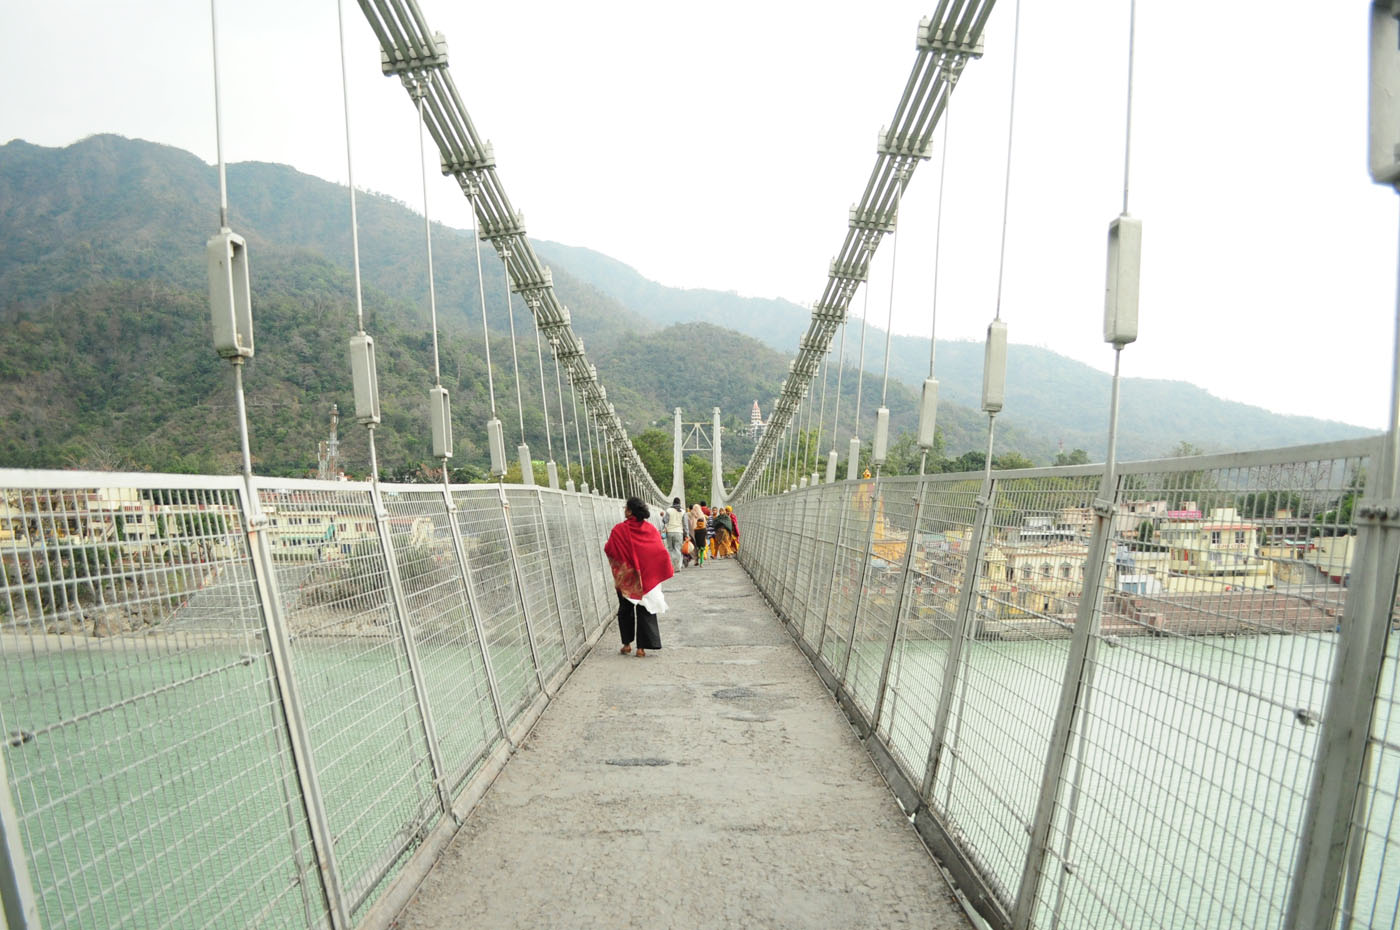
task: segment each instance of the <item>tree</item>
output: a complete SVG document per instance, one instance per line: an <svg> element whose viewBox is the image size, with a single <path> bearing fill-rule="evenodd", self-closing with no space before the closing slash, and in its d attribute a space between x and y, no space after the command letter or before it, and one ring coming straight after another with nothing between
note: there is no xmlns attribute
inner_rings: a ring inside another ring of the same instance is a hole
<svg viewBox="0 0 1400 930"><path fill-rule="evenodd" d="M1070 453L1060 452L1056 454L1053 465L1062 466L1088 464L1089 460L1087 452L1080 448L1075 448Z"/></svg>
<svg viewBox="0 0 1400 930"><path fill-rule="evenodd" d="M1003 470L1013 470L1036 467L1034 462L1017 452L1009 452L994 458L993 463L995 468Z"/></svg>

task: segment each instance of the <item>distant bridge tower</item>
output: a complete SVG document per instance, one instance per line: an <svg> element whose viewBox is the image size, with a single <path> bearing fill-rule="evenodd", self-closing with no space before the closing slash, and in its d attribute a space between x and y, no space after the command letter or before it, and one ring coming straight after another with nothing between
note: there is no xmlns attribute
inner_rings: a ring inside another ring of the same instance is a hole
<svg viewBox="0 0 1400 930"><path fill-rule="evenodd" d="M679 498L684 508L686 502L684 479L681 408L677 407L674 411L673 454L673 478L668 500Z"/></svg>
<svg viewBox="0 0 1400 930"><path fill-rule="evenodd" d="M725 496L722 477L720 407L713 407L712 476L710 498L711 507L724 506Z"/></svg>
<svg viewBox="0 0 1400 930"><path fill-rule="evenodd" d="M338 423L338 405L333 405L331 415L331 427L328 441L321 441L318 446L318 478L322 480L336 480L339 476L338 437L337 433Z"/></svg>

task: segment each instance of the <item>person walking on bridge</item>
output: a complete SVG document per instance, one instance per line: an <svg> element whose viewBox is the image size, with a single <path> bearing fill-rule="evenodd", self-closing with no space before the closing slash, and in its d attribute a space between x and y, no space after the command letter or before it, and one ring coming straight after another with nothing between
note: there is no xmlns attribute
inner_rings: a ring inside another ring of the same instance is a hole
<svg viewBox="0 0 1400 930"><path fill-rule="evenodd" d="M637 657L645 657L647 649L661 649L657 615L669 609L659 585L675 575L671 561L656 526L648 522L650 510L638 497L629 497L625 503L623 521L614 526L604 547L618 595L618 622L622 645L621 654L630 654L635 639Z"/></svg>
<svg viewBox="0 0 1400 930"><path fill-rule="evenodd" d="M716 508L716 514L712 520L713 534L713 555L716 559L729 557L733 552L733 524L729 512Z"/></svg>
<svg viewBox="0 0 1400 930"><path fill-rule="evenodd" d="M664 511L663 519L666 543L671 555L673 569L677 570L681 569L682 542L685 535L685 514L681 507L681 501L679 497L673 499L671 506Z"/></svg>

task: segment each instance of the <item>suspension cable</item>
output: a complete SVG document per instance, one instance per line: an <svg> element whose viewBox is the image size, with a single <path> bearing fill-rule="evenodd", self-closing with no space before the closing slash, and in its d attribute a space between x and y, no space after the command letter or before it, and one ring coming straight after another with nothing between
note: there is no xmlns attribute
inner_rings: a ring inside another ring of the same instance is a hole
<svg viewBox="0 0 1400 930"><path fill-rule="evenodd" d="M829 350L824 354L822 365L822 388L819 414L817 418L817 430L814 445L819 457L822 446L822 432L824 424L824 416L829 375L829 365L830 355Z"/></svg>
<svg viewBox="0 0 1400 930"><path fill-rule="evenodd" d="M413 80L410 92L417 104L418 114L418 134L420 146L420 170L423 198L423 209L427 263L430 318L432 338L434 386L441 387L438 333L436 317L436 306L431 227L429 212L428 187L425 157L424 101L426 96L426 88L421 80ZM406 73L404 79L406 83L411 80ZM444 473L446 470L446 462L444 457Z"/></svg>
<svg viewBox="0 0 1400 930"><path fill-rule="evenodd" d="M548 454L548 460L553 463L554 459L545 374L542 357L542 340L540 320L540 303L537 297L526 302L535 325L537 349L537 363L540 377L541 393L541 407L543 412Z"/></svg>
<svg viewBox="0 0 1400 930"><path fill-rule="evenodd" d="M838 377L835 390L832 437L832 452L837 452L836 445L839 433L839 414L842 392L842 383L844 371L844 354L847 330L849 326L848 320L844 319L841 324L841 336L838 360Z"/></svg>
<svg viewBox="0 0 1400 930"><path fill-rule="evenodd" d="M551 352L556 372L556 390L559 406L559 419L564 452L564 463L566 474L565 481L572 479L568 473L570 469L570 456L568 444L568 428L565 413L561 371L558 354L558 342L556 338L550 337Z"/></svg>
<svg viewBox="0 0 1400 930"><path fill-rule="evenodd" d="M521 380L519 371L516 333L514 324L513 309L513 301L511 295L509 261L513 254L508 246L503 244L500 253L503 266L503 276L506 287L508 318L512 352L512 368L517 394L517 409L519 421L521 444L525 445L525 434L523 418L523 401ZM526 480L522 474L522 481Z"/></svg>
<svg viewBox="0 0 1400 930"><path fill-rule="evenodd" d="M943 121L943 141L939 177L935 232L932 299L930 313L930 349L928 378L933 379L935 370L936 342L936 322L940 279L941 245L941 228L944 204L944 185L946 174L948 145L951 121L951 103L950 99L945 102ZM925 475L929 449L923 449L921 453L920 476Z"/></svg>
<svg viewBox="0 0 1400 930"><path fill-rule="evenodd" d="M1136 0L1130 0L1130 22L1128 54L1128 66L1124 153L1123 214L1127 215L1129 211L1129 188L1132 118L1133 80L1135 45L1135 18Z"/></svg>
<svg viewBox="0 0 1400 930"><path fill-rule="evenodd" d="M892 340L892 324L895 293L898 232L899 234L899 214L903 191L908 179L908 172L904 167L898 167L895 192L894 227L891 233L891 264L884 365L881 396L881 407L886 407L888 381Z"/></svg>
<svg viewBox="0 0 1400 930"><path fill-rule="evenodd" d="M572 411L580 471L580 482L588 483L588 475L583 456L583 442L580 430L580 423L577 408L577 398L575 382L571 372L570 382Z"/></svg>
<svg viewBox="0 0 1400 930"><path fill-rule="evenodd" d="M475 246L476 267L478 276L478 287L484 338L484 349L488 381L488 392L492 420L497 418L489 334L480 245L479 222L477 211L477 198L479 194L479 186L474 179L463 184L469 200L473 221L473 239Z"/></svg>
<svg viewBox="0 0 1400 930"><path fill-rule="evenodd" d="M863 385L863 369L866 337L868 322L868 307L869 283L867 279L863 292L861 339L858 366L858 383L852 437L859 439L859 418L861 406ZM874 251L873 240L867 239L863 245L867 253L867 270Z"/></svg>
<svg viewBox="0 0 1400 930"><path fill-rule="evenodd" d="M218 31L216 7L216 0L210 0L211 35L212 45L212 62L214 77L216 148L220 199L219 204L221 229L228 228L228 204L226 170L222 141L222 123L221 86L218 51Z"/></svg>
<svg viewBox="0 0 1400 930"><path fill-rule="evenodd" d="M342 90L346 144L347 180L350 196L352 260L354 283L354 296L358 331L363 332L363 307L357 212L356 192L354 183L350 120L350 109L348 99L348 68L346 58L343 7L343 0L338 0L337 5L339 24Z"/></svg>
<svg viewBox="0 0 1400 930"><path fill-rule="evenodd" d="M1009 206L1009 191L1011 180L1012 156L1012 146L1014 134L1014 118L1019 46L1020 0L1016 0L1013 37L1012 74L1008 120L1008 134L1001 237L998 274L995 319L1000 321L1000 316L1005 260Z"/></svg>

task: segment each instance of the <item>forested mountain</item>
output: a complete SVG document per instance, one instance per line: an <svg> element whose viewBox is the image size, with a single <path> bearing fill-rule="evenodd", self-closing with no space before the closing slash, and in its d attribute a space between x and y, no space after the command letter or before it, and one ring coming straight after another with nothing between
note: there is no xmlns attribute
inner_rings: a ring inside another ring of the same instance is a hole
<svg viewBox="0 0 1400 930"><path fill-rule="evenodd" d="M1180 381L1124 378L1118 440L1120 458L1144 458L1162 455L1183 441L1208 451L1264 448L1353 437L1371 432L1360 427L1308 417L1284 415L1215 397L1199 387ZM1036 346L1013 344L1009 349L1005 410L997 419L998 436L1008 427L1016 438L1011 446L998 439L998 447L1013 448L1042 464L1052 459L1058 446L1085 449L1096 461L1105 455L1106 424L1112 377L1087 365ZM588 249L538 241L535 249L551 265L591 284L659 325L701 321L738 330L789 356L808 326L810 311L788 301L752 298L714 290L669 288L647 279L626 264ZM940 422L950 425L948 449L953 452L980 448L986 423L976 409L980 402L983 348L979 342L939 340L937 356L941 401ZM897 335L892 340L890 373L917 390L928 372L929 340ZM868 340L883 347L885 332L872 323ZM884 363L881 351L866 360L877 376ZM952 424L976 423L968 436Z"/></svg>
<svg viewBox="0 0 1400 930"><path fill-rule="evenodd" d="M204 246L219 224L216 168L175 148L103 134L58 150L16 141L0 147L0 325L0 465L228 472L236 469L238 444L229 367L211 348ZM261 474L300 475L315 470L317 442L327 436L331 404L342 410L342 463L352 475L364 475L369 457L365 431L354 423L346 344L355 326L346 189L277 164L229 165L230 225L248 240L257 351L245 371L256 470ZM650 426L669 430L672 408L682 406L685 420L708 422L716 405L731 428L745 426L754 399L768 416L807 312L783 301L754 301L716 292L669 290L596 253L541 242L539 249L623 420L635 436ZM383 471L411 470L430 456L426 398L434 379L421 215L384 196L361 195L359 207L365 326L376 338L384 422L375 436ZM1007 412L998 422L998 450L1046 463L1059 442L1100 453L1108 377L1043 350L1015 346ZM452 394L457 466L483 466L490 409L475 251L470 233L439 227L433 233L442 381ZM1149 423L1125 412L1124 455L1158 455L1184 439L1204 447L1277 445L1357 434L1357 428L1275 415L1218 400L1186 384L1129 381L1125 407L1153 410ZM941 427L948 457L982 448L986 422L967 393L980 385L981 347L940 343ZM496 408L511 447L520 439L503 270L492 248L482 248ZM528 311L514 297L526 438L539 459L547 454L539 376ZM897 337L893 370L918 384L928 343ZM888 393L894 434L914 428L915 391L895 382ZM822 447L845 449L857 387L853 369L843 374L841 436L823 435ZM563 459L553 365L545 348L545 370L556 459ZM751 447L736 428L726 446L727 468L743 464ZM865 378L862 435L869 440L878 373ZM834 370L827 410L836 404Z"/></svg>

